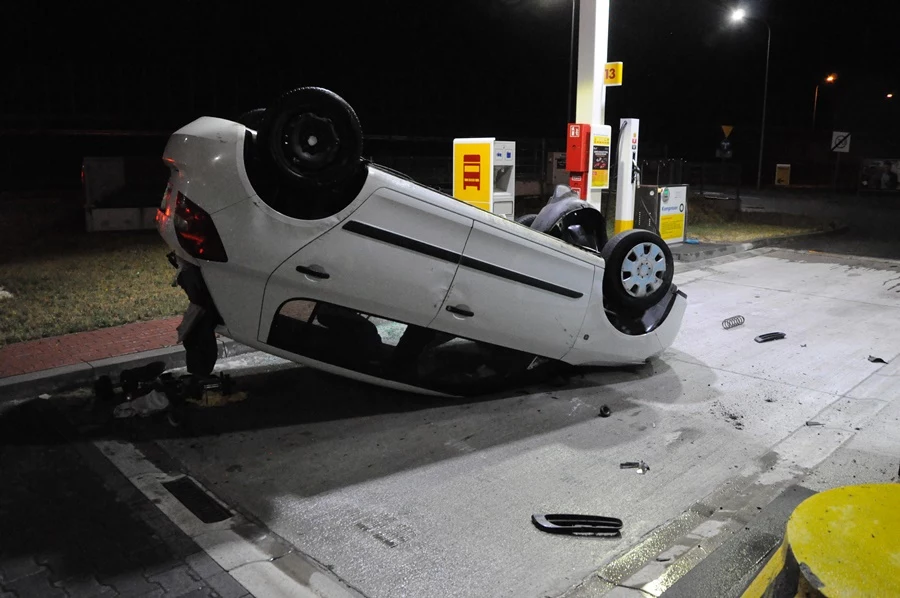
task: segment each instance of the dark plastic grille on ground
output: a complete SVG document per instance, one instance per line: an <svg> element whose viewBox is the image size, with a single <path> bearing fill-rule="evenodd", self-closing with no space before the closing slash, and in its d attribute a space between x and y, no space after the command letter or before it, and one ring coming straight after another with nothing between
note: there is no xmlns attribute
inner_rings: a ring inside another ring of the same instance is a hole
<svg viewBox="0 0 900 598"><path fill-rule="evenodd" d="M206 493L191 479L187 477L183 477L176 480L165 482L162 485L199 519L204 523L213 523L225 520L231 517L231 513Z"/></svg>

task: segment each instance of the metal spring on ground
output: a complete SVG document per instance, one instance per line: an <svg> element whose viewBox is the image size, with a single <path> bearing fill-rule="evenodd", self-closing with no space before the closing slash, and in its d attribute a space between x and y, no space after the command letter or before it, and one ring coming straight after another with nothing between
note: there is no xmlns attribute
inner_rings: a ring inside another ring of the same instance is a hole
<svg viewBox="0 0 900 598"><path fill-rule="evenodd" d="M723 328L727 330L741 325L745 323L745 319L742 315L738 315L726 319L722 321Z"/></svg>

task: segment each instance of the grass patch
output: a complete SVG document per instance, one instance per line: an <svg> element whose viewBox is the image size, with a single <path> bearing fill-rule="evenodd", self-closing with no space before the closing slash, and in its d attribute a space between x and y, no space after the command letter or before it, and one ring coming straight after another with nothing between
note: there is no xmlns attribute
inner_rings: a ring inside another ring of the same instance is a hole
<svg viewBox="0 0 900 598"><path fill-rule="evenodd" d="M739 222L713 223L701 223L692 223L687 226L687 238L695 238L702 242L715 243L737 243L766 238L774 238L814 232L822 229L814 227L792 226Z"/></svg>
<svg viewBox="0 0 900 598"><path fill-rule="evenodd" d="M825 230L825 225L810 218L790 217L778 214L761 214L743 213L738 215L734 209L720 201L691 197L688 203L688 221L686 225L687 238L694 238L706 243L738 243L767 238L776 238ZM603 206L602 210L607 218L608 234L612 236L615 211L615 200L607 206Z"/></svg>
<svg viewBox="0 0 900 598"><path fill-rule="evenodd" d="M3 249L4 259L0 266L0 286L12 294L12 298L0 299L0 346L12 343L75 332L90 330L180 314L187 307L188 301L182 290L170 286L175 272L165 257L169 250L156 231L96 233L66 236L46 243Z"/></svg>

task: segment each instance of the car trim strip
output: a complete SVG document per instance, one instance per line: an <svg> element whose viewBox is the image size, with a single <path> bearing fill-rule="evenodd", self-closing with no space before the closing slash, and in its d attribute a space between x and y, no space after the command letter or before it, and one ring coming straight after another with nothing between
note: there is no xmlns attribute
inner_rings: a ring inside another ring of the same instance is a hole
<svg viewBox="0 0 900 598"><path fill-rule="evenodd" d="M462 256L461 265L467 267L529 286L564 296L570 298L577 299L582 297L583 293L517 272L486 262L466 256Z"/></svg>
<svg viewBox="0 0 900 598"><path fill-rule="evenodd" d="M349 221L341 227L348 231L390 244L446 261L454 263L459 263L462 256L458 253L448 250L390 231L357 221Z"/></svg>
<svg viewBox="0 0 900 598"><path fill-rule="evenodd" d="M474 258L469 257L407 236L357 221L352 220L344 224L342 228L350 232L354 233L446 261L456 263L466 267L570 298L577 299L583 297L583 293L571 289Z"/></svg>

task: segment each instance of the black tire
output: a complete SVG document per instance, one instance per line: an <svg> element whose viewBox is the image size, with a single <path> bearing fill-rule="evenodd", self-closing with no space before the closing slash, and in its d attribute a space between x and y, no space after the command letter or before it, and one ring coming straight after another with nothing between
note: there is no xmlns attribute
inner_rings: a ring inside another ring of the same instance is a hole
<svg viewBox="0 0 900 598"><path fill-rule="evenodd" d="M303 186L332 184L350 176L361 166L362 144L362 131L357 115L349 104L331 91L314 87L304 87L287 92L281 96L266 109L258 135L263 154L268 157L278 172L289 182Z"/></svg>
<svg viewBox="0 0 900 598"><path fill-rule="evenodd" d="M235 121L242 124L246 127L253 130L258 131L262 124L265 112L265 108L257 108L244 113Z"/></svg>
<svg viewBox="0 0 900 598"><path fill-rule="evenodd" d="M603 248L601 254L605 261L604 282L604 294L612 309L634 314L642 312L659 302L670 289L674 272L674 262L670 248L659 236L650 231L634 229L620 233L609 240Z"/></svg>
<svg viewBox="0 0 900 598"><path fill-rule="evenodd" d="M530 228L532 224L537 217L537 214L526 214L519 217L515 220L517 223Z"/></svg>

